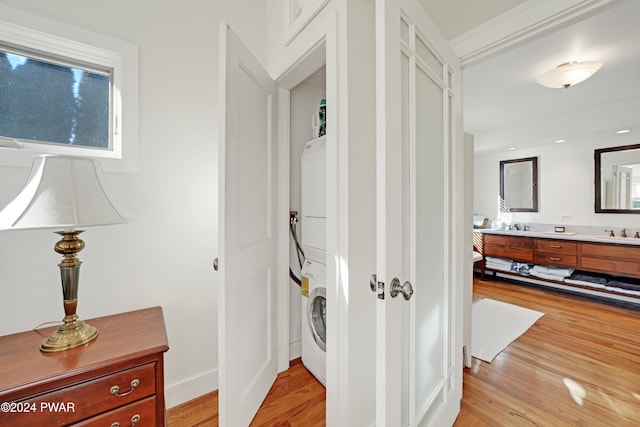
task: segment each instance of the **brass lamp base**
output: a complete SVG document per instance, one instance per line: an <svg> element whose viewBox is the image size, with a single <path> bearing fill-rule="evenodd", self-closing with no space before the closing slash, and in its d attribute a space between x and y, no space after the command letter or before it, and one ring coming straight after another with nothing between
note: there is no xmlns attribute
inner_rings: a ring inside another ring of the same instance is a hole
<svg viewBox="0 0 640 427"><path fill-rule="evenodd" d="M66 350L81 346L95 339L98 335L98 330L94 327L77 318L77 314L74 320L67 321L65 317L65 323L59 327L57 331L50 335L41 345L40 350L43 352L57 352Z"/></svg>
<svg viewBox="0 0 640 427"><path fill-rule="evenodd" d="M91 341L97 337L98 333L97 329L80 320L76 312L78 300L79 272L81 262L75 255L84 248L84 242L77 236L83 231L71 229L56 233L64 237L55 244L55 251L65 256L59 266L60 270L63 294L63 302L65 314L63 325L43 342L40 348L41 352L59 352L81 346Z"/></svg>

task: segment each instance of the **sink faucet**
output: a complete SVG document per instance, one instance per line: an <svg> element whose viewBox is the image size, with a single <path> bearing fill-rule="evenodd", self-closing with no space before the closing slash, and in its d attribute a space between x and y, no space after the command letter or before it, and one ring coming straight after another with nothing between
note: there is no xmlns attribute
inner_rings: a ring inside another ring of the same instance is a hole
<svg viewBox="0 0 640 427"><path fill-rule="evenodd" d="M603 231L611 233L609 235L609 237L615 237L613 229L609 230L604 229L606 230Z"/></svg>
<svg viewBox="0 0 640 427"><path fill-rule="evenodd" d="M626 230L624 227L621 231L620 237L626 238L627 237Z"/></svg>

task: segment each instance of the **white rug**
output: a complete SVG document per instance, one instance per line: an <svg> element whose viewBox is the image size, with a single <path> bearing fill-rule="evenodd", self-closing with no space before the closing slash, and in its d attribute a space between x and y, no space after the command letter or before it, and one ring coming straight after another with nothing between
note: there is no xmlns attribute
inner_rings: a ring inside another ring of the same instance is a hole
<svg viewBox="0 0 640 427"><path fill-rule="evenodd" d="M472 356L490 363L494 358L512 342L530 328L544 313L514 305L489 299L483 299L473 303L472 310L472 329L471 344Z"/></svg>

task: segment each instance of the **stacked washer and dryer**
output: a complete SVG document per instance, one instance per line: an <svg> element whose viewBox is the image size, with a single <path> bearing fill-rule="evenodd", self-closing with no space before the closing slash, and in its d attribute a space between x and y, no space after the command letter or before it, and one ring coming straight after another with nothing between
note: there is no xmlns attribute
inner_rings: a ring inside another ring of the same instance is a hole
<svg viewBox="0 0 640 427"><path fill-rule="evenodd" d="M302 234L301 243L305 256L305 261L302 269L301 300L301 319L302 323L301 350L301 358L304 365L322 384L326 386L326 198L326 137L322 136L306 143L301 160L301 220Z"/></svg>

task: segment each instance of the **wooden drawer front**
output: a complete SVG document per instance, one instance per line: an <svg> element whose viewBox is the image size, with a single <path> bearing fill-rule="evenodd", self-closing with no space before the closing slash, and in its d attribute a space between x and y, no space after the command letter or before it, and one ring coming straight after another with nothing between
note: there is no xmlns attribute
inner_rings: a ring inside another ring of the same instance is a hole
<svg viewBox="0 0 640 427"><path fill-rule="evenodd" d="M500 258L504 258L514 260L526 262L533 262L533 250L518 249L514 249L506 247L485 247L485 256Z"/></svg>
<svg viewBox="0 0 640 427"><path fill-rule="evenodd" d="M533 240L527 237L507 236L495 235L489 234L485 234L485 245L494 246L505 246L514 248L533 249Z"/></svg>
<svg viewBox="0 0 640 427"><path fill-rule="evenodd" d="M544 253L536 252L535 259L535 264L551 266L566 267L571 268L575 268L576 266L577 257L574 255L570 255L550 253Z"/></svg>
<svg viewBox="0 0 640 427"><path fill-rule="evenodd" d="M588 270L618 275L636 277L640 277L640 247L638 246L606 244L580 243L580 250L581 254L580 261L580 268Z"/></svg>
<svg viewBox="0 0 640 427"><path fill-rule="evenodd" d="M536 239L536 251L543 252L550 254L563 254L576 256L577 252L577 242L572 242L560 240Z"/></svg>
<svg viewBox="0 0 640 427"><path fill-rule="evenodd" d="M633 261L640 263L640 246L622 245L603 244L581 243L581 252L582 256L600 258L610 258Z"/></svg>
<svg viewBox="0 0 640 427"><path fill-rule="evenodd" d="M72 427L109 427L113 426L124 427L130 427L134 425L137 427L157 427L155 410L156 400L154 395L145 399L130 404L75 424Z"/></svg>
<svg viewBox="0 0 640 427"><path fill-rule="evenodd" d="M154 395L156 391L155 370L155 363L149 363L62 389L20 402L25 410L27 404L33 411L18 413L0 413L0 424L15 427L42 425L43 426L60 426L86 419L98 414L114 409L145 397ZM110 390L116 385L119 389L120 397L113 395ZM131 382L138 379L139 383L131 392Z"/></svg>
<svg viewBox="0 0 640 427"><path fill-rule="evenodd" d="M582 255L580 259L580 268L587 270L600 272L615 275L628 276L640 278L640 262L636 262L630 261L591 257Z"/></svg>
<svg viewBox="0 0 640 427"><path fill-rule="evenodd" d="M504 258L527 262L533 262L533 240L525 237L502 236L490 235L485 235L484 250L484 255L493 257Z"/></svg>

